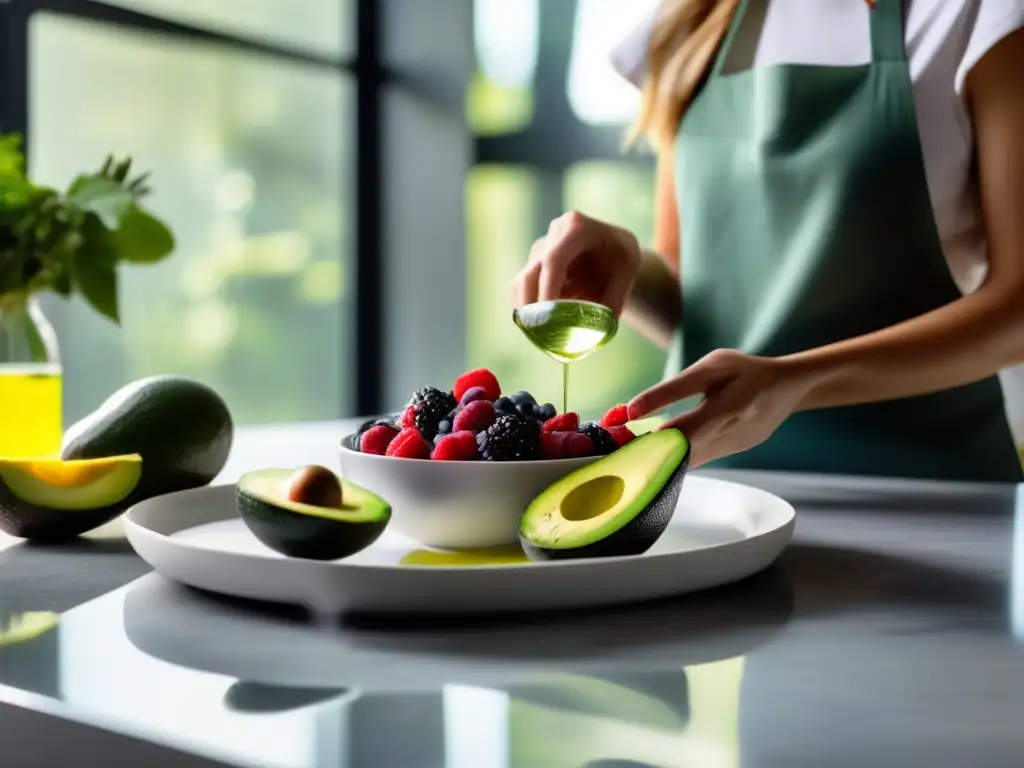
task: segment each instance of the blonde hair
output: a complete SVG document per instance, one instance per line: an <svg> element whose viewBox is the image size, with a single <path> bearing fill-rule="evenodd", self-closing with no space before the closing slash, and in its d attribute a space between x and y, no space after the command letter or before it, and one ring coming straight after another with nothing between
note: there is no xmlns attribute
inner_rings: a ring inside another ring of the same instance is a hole
<svg viewBox="0 0 1024 768"><path fill-rule="evenodd" d="M708 71L736 14L741 0L663 0L648 45L647 74L643 89L640 111L630 136L630 141L646 135L659 150L672 145L684 116ZM865 0L871 9L878 0Z"/></svg>

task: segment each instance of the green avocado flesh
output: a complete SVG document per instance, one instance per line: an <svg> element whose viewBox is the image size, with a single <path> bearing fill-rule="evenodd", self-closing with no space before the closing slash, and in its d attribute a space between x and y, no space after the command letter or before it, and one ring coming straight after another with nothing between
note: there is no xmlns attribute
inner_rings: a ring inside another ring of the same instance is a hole
<svg viewBox="0 0 1024 768"><path fill-rule="evenodd" d="M67 462L55 459L0 459L0 530L15 536L28 539L63 539L73 537L104 524L124 511L143 474L141 456L133 455L86 461Z"/></svg>
<svg viewBox="0 0 1024 768"><path fill-rule="evenodd" d="M689 441L679 430L664 429L641 436L614 452L561 478L539 494L524 510L519 523L520 540L526 555L535 560L636 555L647 551L665 531L675 510L690 455Z"/></svg>
<svg viewBox="0 0 1024 768"><path fill-rule="evenodd" d="M391 508L382 498L340 477L343 504L340 508L323 507L290 501L286 497L286 485L295 470L283 469L266 469L249 473L240 478L236 487L236 503L242 519L256 538L272 550L291 557L321 560L336 560L355 554L369 546L382 534L391 518Z"/></svg>
<svg viewBox="0 0 1024 768"><path fill-rule="evenodd" d="M217 393L205 385L180 376L160 375L139 380L123 387L108 398L97 410L69 428L65 436L61 457L66 460L92 459L123 454L140 454L144 461L143 475L131 499L132 503L160 495L207 485L218 475L225 465L233 441L233 421L227 406Z"/></svg>

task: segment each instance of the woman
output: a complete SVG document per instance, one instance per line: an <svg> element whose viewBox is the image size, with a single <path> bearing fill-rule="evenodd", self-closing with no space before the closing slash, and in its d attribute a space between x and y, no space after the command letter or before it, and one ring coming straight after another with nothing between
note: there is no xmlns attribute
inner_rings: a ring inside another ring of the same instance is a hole
<svg viewBox="0 0 1024 768"><path fill-rule="evenodd" d="M686 397L703 396L698 406L670 422L691 437L694 466L715 460L718 466L1005 482L1021 481L1022 471L1010 422L1024 401L1024 197L1024 0L678 0L664 3L651 23L616 51L618 68L644 89L638 132L650 135L659 154L655 247L644 251L631 233L572 211L554 221L513 286L517 304L572 296L606 303L671 350L669 377L632 399L629 414L638 419Z"/></svg>

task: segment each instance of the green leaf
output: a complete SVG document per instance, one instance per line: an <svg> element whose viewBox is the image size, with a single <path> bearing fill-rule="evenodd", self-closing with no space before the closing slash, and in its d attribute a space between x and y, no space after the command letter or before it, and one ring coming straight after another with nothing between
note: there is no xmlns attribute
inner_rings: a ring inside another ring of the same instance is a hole
<svg viewBox="0 0 1024 768"><path fill-rule="evenodd" d="M173 252L175 245L174 236L161 221L137 206L131 206L121 220L120 228L111 233L112 243L120 260L137 263L154 263L162 260Z"/></svg>
<svg viewBox="0 0 1024 768"><path fill-rule="evenodd" d="M96 215L107 229L116 230L119 226L122 218L133 203L132 193L119 183L110 179L93 176L81 176L74 181L67 194L68 201L85 211Z"/></svg>
<svg viewBox="0 0 1024 768"><path fill-rule="evenodd" d="M83 297L95 310L119 324L117 281L117 253L112 242L112 236L102 225L97 217L90 214L82 226L82 239L73 255L73 282Z"/></svg>
<svg viewBox="0 0 1024 768"><path fill-rule="evenodd" d="M24 178L24 158L21 148L21 136L17 134L0 135L0 177Z"/></svg>
<svg viewBox="0 0 1024 768"><path fill-rule="evenodd" d="M116 266L101 259L89 258L84 255L88 249L83 247L76 253L74 261L74 282L85 300L99 313L119 324L117 280Z"/></svg>

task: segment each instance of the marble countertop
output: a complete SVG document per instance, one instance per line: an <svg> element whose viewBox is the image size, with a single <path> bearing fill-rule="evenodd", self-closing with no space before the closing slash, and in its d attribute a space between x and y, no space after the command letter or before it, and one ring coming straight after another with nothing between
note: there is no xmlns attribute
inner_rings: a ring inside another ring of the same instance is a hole
<svg viewBox="0 0 1024 768"><path fill-rule="evenodd" d="M117 522L75 544L45 549L0 538L0 619L25 611L59 612L59 627L28 643L0 649L0 763L6 767L65 764L70 753L88 754L94 764L372 768L642 768L798 768L957 766L1008 768L1024 763L1024 652L1024 506L1016 488L743 473L709 473L767 488L791 501L799 511L795 539L776 565L758 577L728 588L651 605L582 614L450 622L359 621L328 631L295 614L203 595L156 577L125 544ZM251 465L329 463L350 422L241 429L231 458L218 482L229 482ZM237 644L323 658L326 671L332 654L358 651L367 657L365 674L349 685L325 675L324 688L289 687L286 666L240 671L229 662Z"/></svg>

